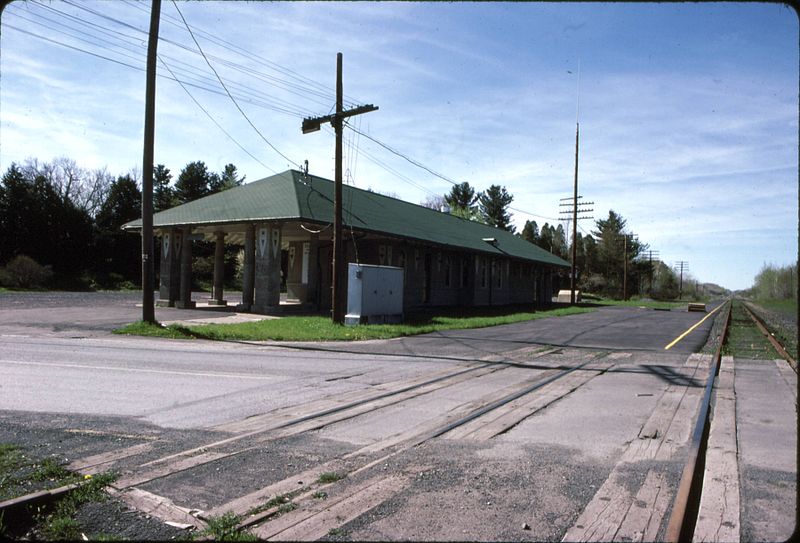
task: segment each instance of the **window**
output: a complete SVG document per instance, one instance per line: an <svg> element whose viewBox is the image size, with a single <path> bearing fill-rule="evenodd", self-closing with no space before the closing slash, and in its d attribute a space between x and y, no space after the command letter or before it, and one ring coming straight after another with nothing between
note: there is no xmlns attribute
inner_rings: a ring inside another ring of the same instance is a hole
<svg viewBox="0 0 800 543"><path fill-rule="evenodd" d="M487 270L486 261L484 258L480 258L480 264L481 284L481 288L486 288L487 284Z"/></svg>
<svg viewBox="0 0 800 543"><path fill-rule="evenodd" d="M444 259L444 287L451 287L451 263L450 256L446 256Z"/></svg>

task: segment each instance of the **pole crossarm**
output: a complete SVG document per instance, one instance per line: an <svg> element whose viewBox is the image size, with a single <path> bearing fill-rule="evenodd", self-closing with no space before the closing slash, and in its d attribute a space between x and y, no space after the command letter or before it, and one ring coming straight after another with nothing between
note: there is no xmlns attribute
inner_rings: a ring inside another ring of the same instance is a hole
<svg viewBox="0 0 800 543"><path fill-rule="evenodd" d="M302 122L302 133L305 134L321 130L321 124L328 123L334 125L344 119L361 114L378 110L380 108L371 104L365 104L367 105L360 106L344 111L340 114L333 114L320 117L308 118L304 118Z"/></svg>

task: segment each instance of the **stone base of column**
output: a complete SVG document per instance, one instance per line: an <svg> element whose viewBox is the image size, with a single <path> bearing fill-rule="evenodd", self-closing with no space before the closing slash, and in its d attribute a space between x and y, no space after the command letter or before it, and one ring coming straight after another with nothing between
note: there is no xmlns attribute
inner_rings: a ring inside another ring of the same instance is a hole
<svg viewBox="0 0 800 543"><path fill-rule="evenodd" d="M175 306L175 302L167 299L158 299L156 302L156 307L173 307Z"/></svg>
<svg viewBox="0 0 800 543"><path fill-rule="evenodd" d="M244 312L251 312L252 306L246 304L241 303L234 306L237 311Z"/></svg>
<svg viewBox="0 0 800 543"><path fill-rule="evenodd" d="M212 306L227 306L227 300L222 300L210 299L207 301L207 305Z"/></svg>
<svg viewBox="0 0 800 543"><path fill-rule="evenodd" d="M175 302L175 307L181 309L193 309L196 307L196 303L194 301L188 300L190 301L179 301Z"/></svg>
<svg viewBox="0 0 800 543"><path fill-rule="evenodd" d="M257 314L268 315L282 315L283 311L280 305L264 305L258 306L255 304L251 307L250 312Z"/></svg>

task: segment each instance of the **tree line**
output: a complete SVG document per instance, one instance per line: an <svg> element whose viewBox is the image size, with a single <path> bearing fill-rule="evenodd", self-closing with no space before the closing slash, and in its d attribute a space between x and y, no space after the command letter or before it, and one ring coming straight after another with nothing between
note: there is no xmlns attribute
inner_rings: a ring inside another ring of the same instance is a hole
<svg viewBox="0 0 800 543"><path fill-rule="evenodd" d="M139 173L135 170L115 177L103 169L90 170L79 167L73 160L61 157L45 163L31 158L23 164L12 163L0 181L0 286L28 287L43 284L56 288L137 288L141 281L141 237L122 232L121 225L141 217L141 195ZM607 217L596 221L591 233L578 233L575 240L578 288L585 292L620 298L624 295L646 295L662 299L677 298L682 287L674 271L662 262L650 258L649 246L638 239L621 215L610 209ZM515 230L510 209L514 196L503 186L492 184L484 191L478 191L466 181L453 186L447 194L428 199L423 205L506 230L566 260L571 261L572 241L562 225L545 223L540 227L534 219L526 221L520 233ZM202 160L187 163L176 178L166 166L159 164L154 167L153 204L156 212L240 185L245 181L234 164L227 164L221 172L212 172ZM195 286L204 287L213 280L213 242L197 242L192 249ZM238 268L236 247L226 247L225 276L230 286L236 286ZM569 288L569 274L565 273L558 278L559 288ZM156 272L161 251L155 250ZM687 276L683 279L687 286L694 280Z"/></svg>
<svg viewBox="0 0 800 543"><path fill-rule="evenodd" d="M778 266L771 264L764 264L754 280L753 286L745 292L745 294L759 300L797 300L797 283L798 279L797 272L797 264L782 266Z"/></svg>
<svg viewBox="0 0 800 543"><path fill-rule="evenodd" d="M22 164L12 163L0 182L0 286L21 287L46 286L69 289L139 287L141 280L141 238L121 231L122 224L141 217L141 194L139 174L136 169L115 177L104 168L92 170L79 167L72 158L58 157L47 163L31 158ZM154 168L154 208L156 212L239 185L244 181L233 164L226 165L221 173L212 172L201 160L187 163L173 183L172 172L161 163ZM213 266L203 260L210 260L211 244L200 243L196 252L201 282ZM228 257L228 266L235 266L235 257Z"/></svg>
<svg viewBox="0 0 800 543"><path fill-rule="evenodd" d="M627 220L611 209L607 217L596 221L592 233L577 232L575 241L576 257L576 275L578 288L582 291L617 298L625 296L644 295L659 299L676 299L682 292L697 295L688 288L692 285L697 289L697 281L685 274L684 281L687 287L683 290L680 279L670 267L653 256L648 244L640 241L637 235L627 227ZM506 230L570 262L572 258L572 240L561 224L552 225L546 222L540 227L535 220L527 220L520 232L516 233L516 227L512 224L510 208L514 196L503 186L492 184L484 191L478 191L466 181L453 186L447 194L428 198L422 205L436 209L442 209L454 215ZM569 274L559 277L559 288L569 288Z"/></svg>

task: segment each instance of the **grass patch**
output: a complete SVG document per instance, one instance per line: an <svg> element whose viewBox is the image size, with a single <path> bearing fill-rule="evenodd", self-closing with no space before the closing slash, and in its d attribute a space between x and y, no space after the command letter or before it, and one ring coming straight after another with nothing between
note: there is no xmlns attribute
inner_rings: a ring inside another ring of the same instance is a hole
<svg viewBox="0 0 800 543"><path fill-rule="evenodd" d="M149 323L142 321L138 321L114 330L113 333L124 335L135 335L151 337L160 337L172 339L194 339L196 336L189 331L186 327L175 325L166 326L156 323Z"/></svg>
<svg viewBox="0 0 800 543"><path fill-rule="evenodd" d="M73 475L67 470L55 459L51 457L44 458L31 475L31 479L35 481L41 481L67 479Z"/></svg>
<svg viewBox="0 0 800 543"><path fill-rule="evenodd" d="M327 492L321 491L317 491L311 496L315 499L320 499L322 500L327 499L328 495Z"/></svg>
<svg viewBox="0 0 800 543"><path fill-rule="evenodd" d="M286 505L286 504L291 503L290 500L289 494L283 494L274 497L262 504L254 507L247 511L247 515L254 515L273 508Z"/></svg>
<svg viewBox="0 0 800 543"><path fill-rule="evenodd" d="M238 529L238 525L241 520L241 518L232 512L228 512L220 516L207 518L207 523L208 527L200 534L209 536L215 540L220 541L257 541L258 539L248 531Z"/></svg>
<svg viewBox="0 0 800 543"><path fill-rule="evenodd" d="M345 474L339 474L335 472L325 472L320 475L317 481L320 484L329 484L340 480L345 478Z"/></svg>
<svg viewBox="0 0 800 543"><path fill-rule="evenodd" d="M595 309L586 307L573 307L550 309L538 311L522 310L517 307L507 308L463 308L413 313L409 315L406 322L401 324L362 325L349 327L333 324L329 318L320 316L306 317L295 316L236 324L213 324L190 326L164 326L145 323L140 321L115 330L115 333L179 339L201 338L215 340L268 341L347 341L390 338L415 335L445 330L480 328L589 312Z"/></svg>
<svg viewBox="0 0 800 543"><path fill-rule="evenodd" d="M674 309L684 307L689 303L685 301L660 301L645 299L633 299L625 301L619 300L608 300L604 299L602 300L592 301L591 303L604 306L640 307L643 307L651 309Z"/></svg>
<svg viewBox="0 0 800 543"><path fill-rule="evenodd" d="M55 488L79 481L81 477L68 471L53 457L49 457L39 460L25 454L21 448L11 444L0 444L0 500L5 500L21 496L36 491Z"/></svg>
<svg viewBox="0 0 800 543"><path fill-rule="evenodd" d="M784 299L774 299L770 300L756 300L756 304L764 308L781 313L791 318L796 318L798 306L796 300Z"/></svg>
<svg viewBox="0 0 800 543"><path fill-rule="evenodd" d="M81 538L80 525L74 518L80 506L86 503L103 501L108 498L103 489L115 481L117 477L114 473L102 473L86 479L86 483L70 493L58 502L54 511L50 513L38 516L37 523L37 529L47 540L77 540Z"/></svg>

